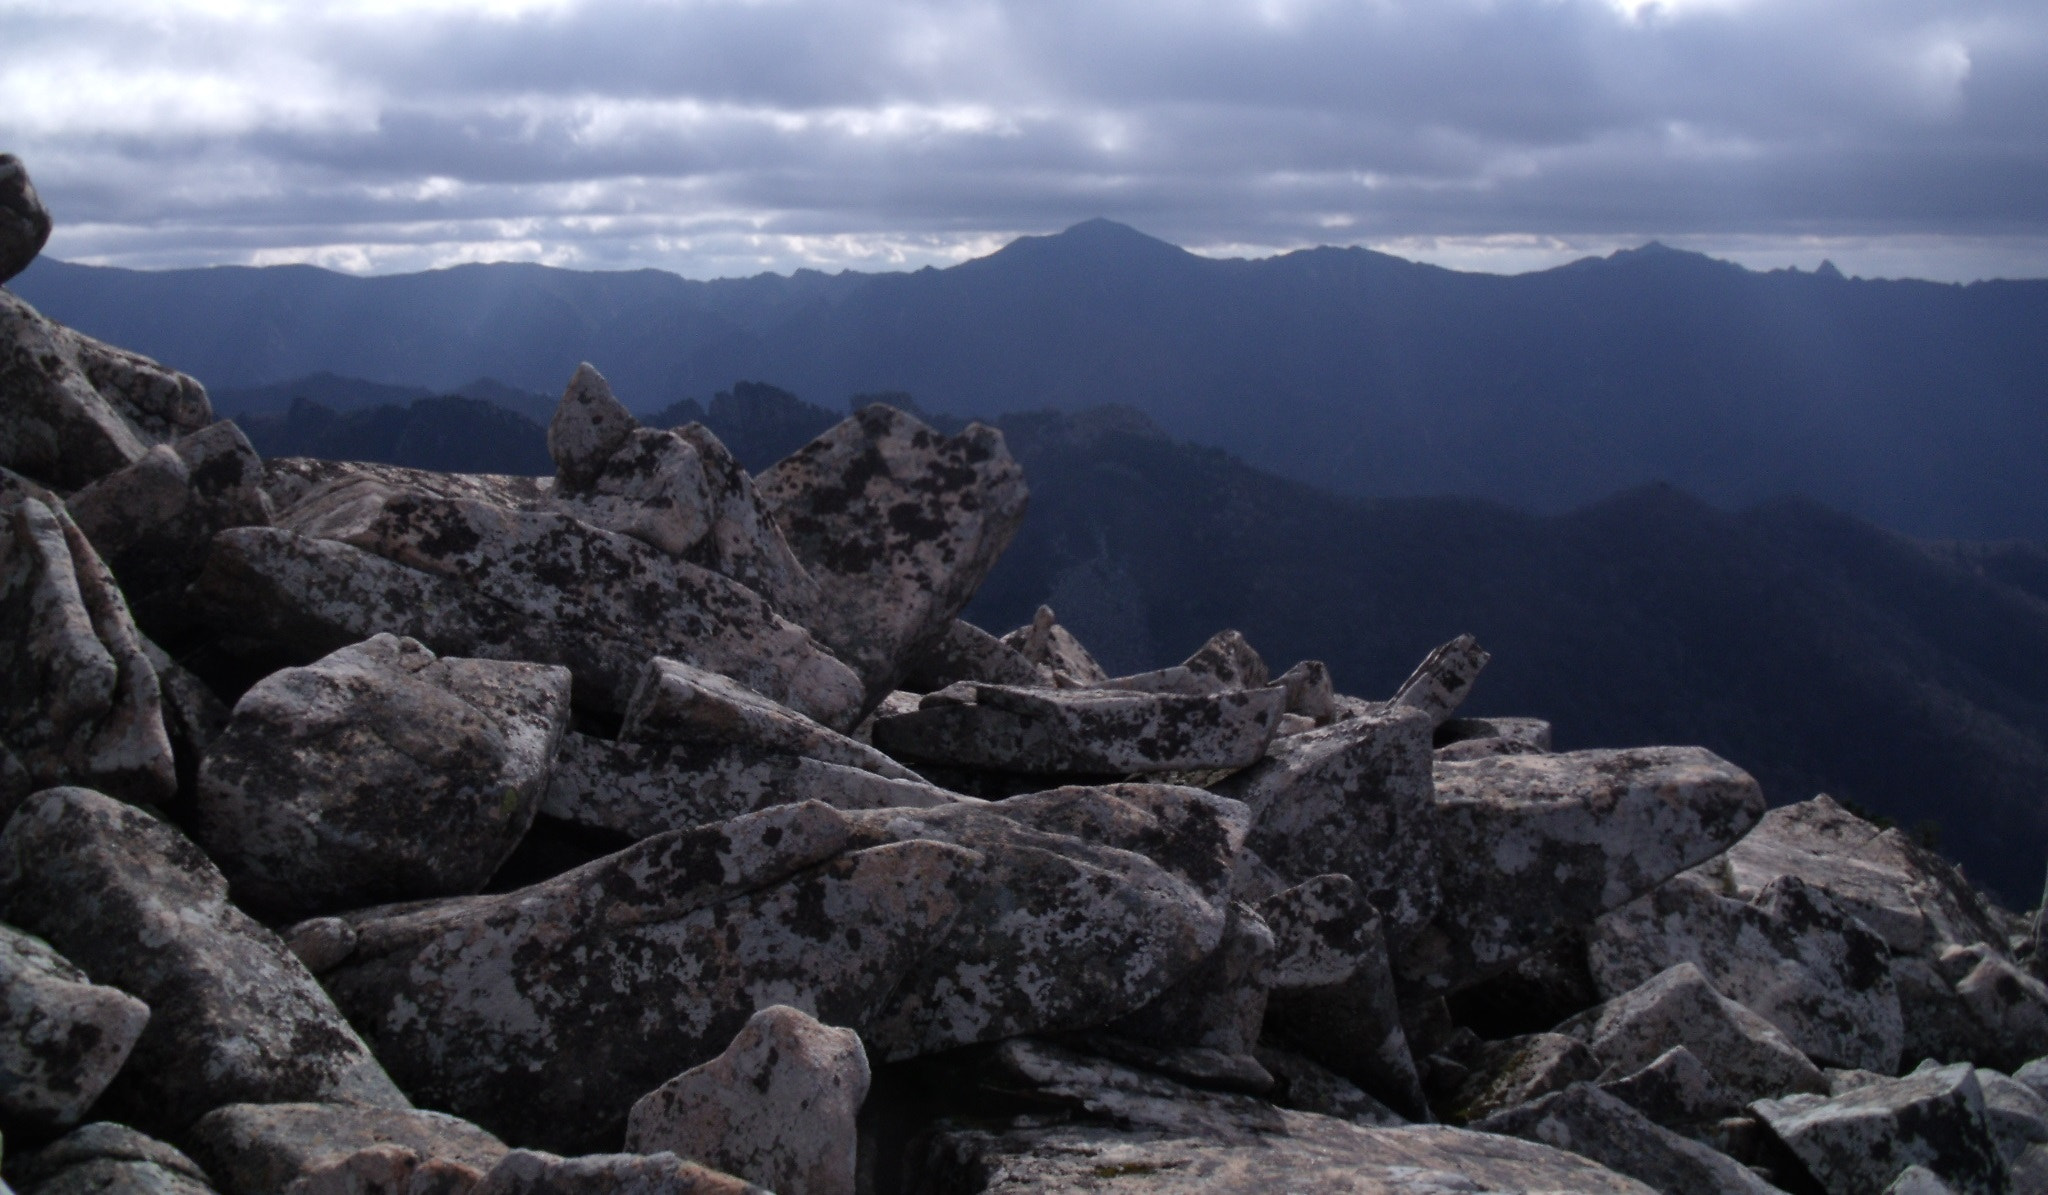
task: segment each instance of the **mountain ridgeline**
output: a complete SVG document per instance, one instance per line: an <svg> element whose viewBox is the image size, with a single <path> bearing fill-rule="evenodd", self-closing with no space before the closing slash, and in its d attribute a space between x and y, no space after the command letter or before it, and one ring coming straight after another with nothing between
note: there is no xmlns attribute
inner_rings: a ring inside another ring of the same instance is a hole
<svg viewBox="0 0 2048 1195"><path fill-rule="evenodd" d="M322 371L448 393L485 374L525 391L553 393L581 359L599 362L630 406L647 413L745 377L771 378L803 395L910 392L928 409L955 414L1127 405L1178 438L1224 447L1265 470L1357 497L1470 495L1554 515L1632 486L1663 481L1727 507L1798 494L1914 536L1967 539L2048 538L2048 282L1935 283L1849 279L1834 270L1760 272L1655 245L1519 277L1459 273L1360 249L1317 248L1257 261L1206 259L1113 223L1093 221L947 269L877 275L815 273L697 282L656 271L588 273L506 263L366 279L303 267L132 272L40 260L12 285L53 318L159 358L224 389L266 386Z"/></svg>
<svg viewBox="0 0 2048 1195"><path fill-rule="evenodd" d="M1269 475L1220 451L1175 441L1135 410L1003 415L997 422L1031 482L1031 506L1022 529L965 615L996 632L1021 624L1046 602L1112 671L1132 672L1180 660L1218 626L1238 627L1275 667L1320 657L1344 692L1389 695L1428 648L1468 630L1495 654L1466 709L1479 716L1539 713L1553 720L1559 749L1660 741L1699 743L1752 770L1775 803L1825 792L1939 837L1941 848L2017 908L2035 901L2048 823L2048 554L2032 544L1923 544L1806 500L1778 500L1730 514L1668 486L1642 486L1558 516L1534 515L1473 499L1358 500ZM421 467L534 472L547 457L540 425L498 410L467 439L441 433L468 399L447 397L340 414L308 401L242 422L264 454L348 455ZM704 404L679 404L653 422L705 421L751 470L764 468L840 417L770 385L741 383Z"/></svg>

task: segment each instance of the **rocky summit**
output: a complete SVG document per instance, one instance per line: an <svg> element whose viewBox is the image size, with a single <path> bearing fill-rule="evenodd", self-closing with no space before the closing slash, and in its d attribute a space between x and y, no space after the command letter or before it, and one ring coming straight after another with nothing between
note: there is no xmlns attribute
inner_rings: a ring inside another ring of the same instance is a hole
<svg viewBox="0 0 2048 1195"><path fill-rule="evenodd" d="M1941 856L1823 796L1774 807L1738 764L1686 745L1557 752L1541 719L1458 717L1490 656L1461 635L1378 695L1354 696L1317 660L1274 667L1227 628L1178 665L1113 677L1049 608L1015 629L972 627L959 616L1026 516L1026 478L994 428L946 434L893 407L869 406L754 476L705 427L644 428L591 365L575 371L548 433L553 477L457 475L351 462L262 459L191 378L57 325L0 291L0 1117L6 1183L24 1195L620 1195L1024 1192L1971 1193L2048 1192L2048 967L2037 922L1998 909ZM0 275L35 256L48 225L20 163L0 156Z"/></svg>

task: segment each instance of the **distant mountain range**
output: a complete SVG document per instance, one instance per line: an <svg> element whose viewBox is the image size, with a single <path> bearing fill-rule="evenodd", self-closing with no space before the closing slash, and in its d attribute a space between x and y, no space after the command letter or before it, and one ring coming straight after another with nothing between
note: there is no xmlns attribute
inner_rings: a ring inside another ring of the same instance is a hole
<svg viewBox="0 0 2048 1195"><path fill-rule="evenodd" d="M689 281L663 272L585 273L525 265L482 265L367 279L303 267L132 272L40 260L10 285L54 318L189 370L219 392L270 386L323 371L446 394L484 377L521 392L555 395L581 359L597 363L631 406L650 411L760 377L833 405L859 392L906 391L933 410L956 414L1127 405L1182 439L1220 446L1269 471L1353 496L1463 495L1556 514L1625 488L1665 481L1727 508L1798 494L1919 537L2048 539L2048 282L1937 283L1849 280L1833 270L1760 272L1655 245L1513 278L1459 273L1358 249L1314 249L1258 261L1205 259L1110 222L1094 221L944 270Z"/></svg>
<svg viewBox="0 0 2048 1195"><path fill-rule="evenodd" d="M1921 543L1806 500L1777 500L1731 514L1665 485L1638 487L1560 516L1538 516L1473 499L1357 500L1270 476L1221 451L1174 441L1138 411L1114 409L999 417L1033 489L1026 524L966 615L997 632L1019 624L1046 601L1110 668L1127 672L1178 661L1218 628L1239 628L1277 669L1305 656L1324 659L1344 692L1389 695L1430 646L1470 630L1495 654L1468 707L1475 714L1534 714L1553 719L1560 748L1700 742L1753 771L1776 803L1827 791L1910 826L1938 823L1941 847L2015 908L2036 903L2048 854L2048 551L2035 544ZM340 413L308 401L242 421L263 452L344 455L438 468L545 472L544 431L523 416L459 396ZM840 417L768 385L751 385L664 413L656 422L703 419L756 471Z"/></svg>

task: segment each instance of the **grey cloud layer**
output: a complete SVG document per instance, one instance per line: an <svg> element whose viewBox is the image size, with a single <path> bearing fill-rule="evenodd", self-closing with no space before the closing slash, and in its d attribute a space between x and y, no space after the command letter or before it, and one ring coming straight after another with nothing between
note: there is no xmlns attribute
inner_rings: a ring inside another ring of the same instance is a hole
<svg viewBox="0 0 2048 1195"><path fill-rule="evenodd" d="M1994 242L2048 258L2048 9L2035 0L1684 0L1662 9L1600 0L1254 0L1244 3L1026 2L439 3L375 6L221 0L204 6L0 0L0 147L24 154L62 223L53 253L138 264L303 258L356 268L407 268L496 254L592 265L662 265L696 274L809 263L882 266L955 257L1000 236L1107 214L1184 243L1267 246L1405 238L1600 237L1975 240L1973 262Z"/></svg>

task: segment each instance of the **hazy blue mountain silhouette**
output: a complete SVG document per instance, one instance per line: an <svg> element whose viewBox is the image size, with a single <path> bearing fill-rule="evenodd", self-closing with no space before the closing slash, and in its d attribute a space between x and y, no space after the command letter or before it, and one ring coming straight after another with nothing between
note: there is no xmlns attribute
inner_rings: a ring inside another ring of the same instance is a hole
<svg viewBox="0 0 2048 1195"><path fill-rule="evenodd" d="M360 279L303 267L134 273L41 260L11 285L55 318L174 363L219 389L267 385L322 371L445 392L485 375L523 391L556 394L579 360L596 362L631 406L649 412L753 376L832 403L859 392L908 391L934 411L963 413L1126 404L1177 436L1222 446L1273 472L1355 495L1468 494L1554 514L1626 487L1663 480L1728 507L1799 493L1916 536L2048 539L2048 282L1936 283L1850 280L1833 270L1760 272L1655 245L1519 277L1462 274L1359 249L1312 249L1261 261L1211 260L1099 219L944 270L689 281L662 272L586 273L523 265L467 266L415 275Z"/></svg>
<svg viewBox="0 0 2048 1195"><path fill-rule="evenodd" d="M1778 500L1732 514L1664 485L1642 486L1561 515L1537 516L1475 499L1358 500L1268 475L1219 450L1177 443L1135 410L1007 415L998 420L1030 479L1032 502L1022 530L967 614L989 630L1008 630L1048 601L1106 663L1122 672L1174 663L1220 627L1240 628L1276 668L1308 656L1325 660L1345 692L1387 695L1432 645L1471 630L1496 654L1470 705L1473 713L1536 714L1553 719L1560 747L1701 742L1752 770L1778 803L1828 791L1910 825L1938 821L1944 849L2017 908L2037 898L2048 823L2048 555L2036 544L1921 543L1805 500ZM287 413L244 420L260 449L490 471L546 472L542 426L465 398L441 398L337 412L302 400ZM839 417L772 386L742 382L709 403L675 407L659 421L704 420L756 471Z"/></svg>

